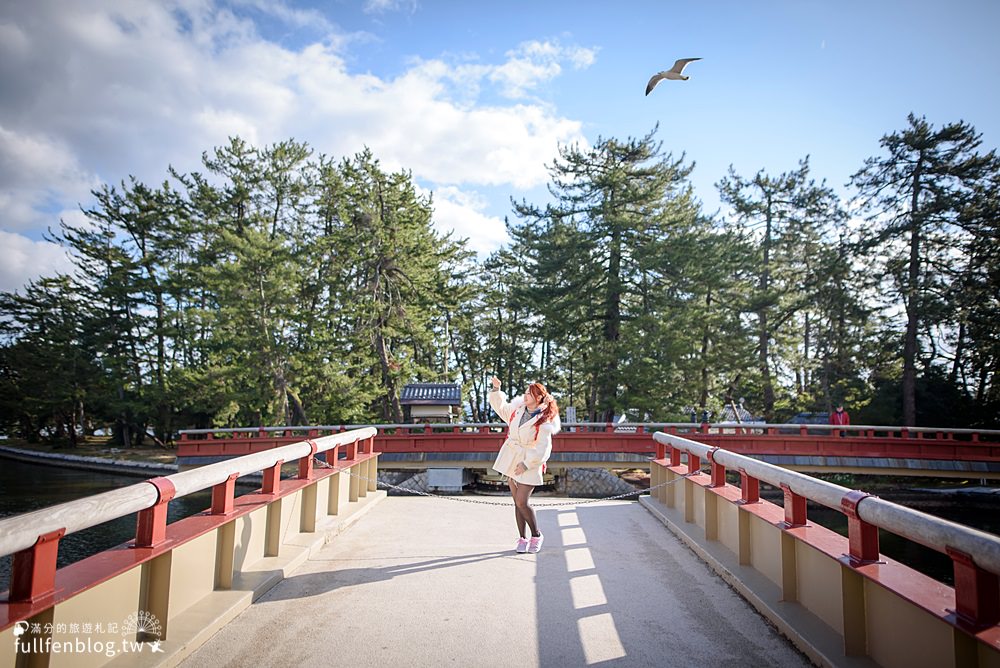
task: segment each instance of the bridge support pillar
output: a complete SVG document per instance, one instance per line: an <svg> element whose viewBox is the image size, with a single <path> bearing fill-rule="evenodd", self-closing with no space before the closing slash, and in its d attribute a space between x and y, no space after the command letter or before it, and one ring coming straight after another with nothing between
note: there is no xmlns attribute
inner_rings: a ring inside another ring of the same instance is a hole
<svg viewBox="0 0 1000 668"><path fill-rule="evenodd" d="M675 508L676 506L677 484L673 482L678 478L678 474L671 468L666 468L665 471L666 480L671 482L672 484L664 488L663 495L664 493L663 501L668 508Z"/></svg>
<svg viewBox="0 0 1000 668"><path fill-rule="evenodd" d="M367 477L369 478L368 482L367 491L372 492L376 492L378 488L377 484L378 468L378 455L373 455L369 460L369 464ZM373 446L373 442L371 442L372 448Z"/></svg>
<svg viewBox="0 0 1000 668"><path fill-rule="evenodd" d="M706 540L718 541L718 495L711 490L711 488L707 488L703 490L704 496L704 508L705 536Z"/></svg>
<svg viewBox="0 0 1000 668"><path fill-rule="evenodd" d="M842 612L844 635L844 651L847 656L868 656L867 628L867 612L864 589L864 577L850 566L843 563L841 567L842 583Z"/></svg>
<svg viewBox="0 0 1000 668"><path fill-rule="evenodd" d="M281 542L282 506L283 499L280 498L270 503L267 507L265 537L265 557L272 557L279 556Z"/></svg>
<svg viewBox="0 0 1000 668"><path fill-rule="evenodd" d="M341 493L340 491L342 478L342 473L338 471L329 477L329 490L327 502L327 514L336 516L339 512L339 505Z"/></svg>
<svg viewBox="0 0 1000 668"><path fill-rule="evenodd" d="M217 553L215 589L228 590L232 588L235 560L235 549L236 521L231 521L219 528L217 536Z"/></svg>
<svg viewBox="0 0 1000 668"><path fill-rule="evenodd" d="M782 531L780 537L782 588L782 602L794 602L798 601L797 592L797 583L798 579L797 568L796 547L797 539L791 534L786 531Z"/></svg>
<svg viewBox="0 0 1000 668"><path fill-rule="evenodd" d="M349 502L354 503L362 496L361 491L361 480L355 475L350 475L349 484ZM350 465L348 469L349 474L353 474L358 473L359 467L355 459Z"/></svg>
<svg viewBox="0 0 1000 668"><path fill-rule="evenodd" d="M738 512L738 523L739 561L739 565L752 566L752 556L751 529L752 516L750 512L740 508Z"/></svg>
<svg viewBox="0 0 1000 668"><path fill-rule="evenodd" d="M313 533L316 531L318 482L314 483L302 489L301 492L300 532L305 533Z"/></svg>
<svg viewBox="0 0 1000 668"><path fill-rule="evenodd" d="M141 565L139 602L138 609L152 614L160 623L160 634L154 638L136 637L137 642L156 639L165 640L169 639L169 603L171 583L172 560L173 552L168 551Z"/></svg>
<svg viewBox="0 0 1000 668"><path fill-rule="evenodd" d="M652 490L651 494L659 501L662 502L662 493L665 488L659 486L664 480L663 469L662 465L658 463L659 460L654 459L650 464L650 487Z"/></svg>

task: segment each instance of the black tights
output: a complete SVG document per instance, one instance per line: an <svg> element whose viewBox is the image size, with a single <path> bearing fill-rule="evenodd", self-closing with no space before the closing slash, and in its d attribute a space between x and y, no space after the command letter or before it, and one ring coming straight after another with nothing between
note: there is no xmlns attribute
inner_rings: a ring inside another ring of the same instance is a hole
<svg viewBox="0 0 1000 668"><path fill-rule="evenodd" d="M528 502L530 496L534 490L534 486L516 482L512 477L508 481L515 507L515 516L517 527L519 534L522 538L527 538L525 532L526 524L531 533L530 535L536 537L540 535L537 529L536 518L534 511L530 506Z"/></svg>

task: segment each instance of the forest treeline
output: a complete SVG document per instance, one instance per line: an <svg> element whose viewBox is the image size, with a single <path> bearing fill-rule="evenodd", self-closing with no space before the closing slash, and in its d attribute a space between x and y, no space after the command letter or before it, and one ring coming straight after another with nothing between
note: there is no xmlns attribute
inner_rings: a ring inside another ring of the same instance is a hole
<svg viewBox="0 0 1000 668"><path fill-rule="evenodd" d="M401 422L400 389L408 382L461 382L467 419L489 421L485 390L493 372L510 388L540 379L583 420L605 420L618 413L641 421L688 421L693 412L718 416L725 402L742 399L753 414L772 422L844 401L857 423L997 427L1000 420L1000 160L967 122L936 126L912 114L903 129L884 135L847 185L849 200L811 176L808 155L785 173L727 174L716 183L725 213L706 214L688 180L694 164L665 150L654 129L643 138L599 138L592 147L564 146L549 168L549 199L541 204L511 198L510 244L481 259L461 239L435 231L433 198L418 190L409 172L388 173L369 150L337 160L292 140L261 148L237 138L202 155L203 171L187 174L170 169L159 186L131 180L97 189L85 223L62 222L49 236L69 251L75 271L34 281L18 291L0 294L0 430L13 437L70 439L105 428L127 447L149 437L168 443L181 428Z"/></svg>

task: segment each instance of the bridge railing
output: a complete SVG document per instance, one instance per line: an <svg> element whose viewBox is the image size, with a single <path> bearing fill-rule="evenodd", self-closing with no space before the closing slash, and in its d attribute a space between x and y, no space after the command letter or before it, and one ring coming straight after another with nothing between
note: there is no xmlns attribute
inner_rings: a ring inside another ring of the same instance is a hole
<svg viewBox="0 0 1000 668"><path fill-rule="evenodd" d="M652 486L672 480L685 473L696 476L685 480L683 493L670 486L657 488L653 494L669 508L684 505L684 523L702 523L706 540L722 541L723 525L731 529L728 548L738 554L738 564L754 566L781 588L781 602L800 602L842 634L846 655L867 654L883 665L897 663L877 654L875 638L880 621L873 618L875 603L886 589L954 629L954 666L978 651L975 639L996 653L1000 648L1000 537L973 529L854 490L717 447L712 447L672 434L657 432L652 436L658 448L653 463ZM950 556L954 566L954 588L949 588L884 557L879 551L879 529ZM844 513L848 523L847 553L837 551L843 538L807 523L807 500ZM837 577L817 577L824 570L796 544L811 546L810 554L823 553L846 569ZM783 508L776 509L760 499L761 482L783 491ZM839 589L841 616L831 614L830 589ZM739 489L726 483L727 470L740 473ZM780 531L780 546L773 547L774 526ZM710 465L710 477L700 473L703 461ZM796 566L798 560L810 564L808 573ZM878 585L878 590L866 590L864 580ZM751 526L751 517L761 523L756 533ZM695 501L695 489L702 495L703 505ZM907 639L916 647L925 640ZM914 649L897 649L912 656ZM682 455L686 455L686 468L682 468Z"/></svg>
<svg viewBox="0 0 1000 668"><path fill-rule="evenodd" d="M378 453L374 449L375 429L362 428L298 442L136 484L0 520L0 556L13 555L9 592L0 599L0 665L21 665L23 648L28 637L18 638L30 627L47 649L57 642L71 643L70 636L53 619L102 613L105 619L121 619L128 615L156 613L162 625L160 639L167 639L167 622L214 592L227 591L242 577L241 590L249 590L239 605L248 605L255 588L269 586L291 556L279 563L279 552L291 551L297 557L324 517L337 516L342 522L360 499L376 489ZM137 513L135 540L56 570L59 544L63 536ZM167 506L171 500L211 488L211 506L205 512L167 524ZM236 479L263 471L261 489L236 497ZM182 622L170 636L183 641L172 646L179 652L205 629L187 629ZM298 464L297 478L281 480L282 466ZM269 559L273 561L260 574L254 570ZM317 453L327 460L314 469ZM87 642L101 638L96 632Z"/></svg>
<svg viewBox="0 0 1000 668"><path fill-rule="evenodd" d="M807 435L854 436L868 438L949 440L975 442L1000 442L1000 430L956 428L913 427L878 425L772 424L752 422L679 423L661 422L562 422L563 435L570 433L651 433L657 431L670 434L753 434L766 436ZM506 429L506 424L497 422L479 423L405 423L251 427L212 429L188 429L179 431L181 441L215 439L287 436L342 432L362 428L375 428L378 434L387 433L494 433Z"/></svg>

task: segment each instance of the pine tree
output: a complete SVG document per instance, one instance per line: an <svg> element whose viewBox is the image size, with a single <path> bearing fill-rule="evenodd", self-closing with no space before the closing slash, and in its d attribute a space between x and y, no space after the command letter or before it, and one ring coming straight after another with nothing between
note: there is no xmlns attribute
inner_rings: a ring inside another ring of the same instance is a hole
<svg viewBox="0 0 1000 668"><path fill-rule="evenodd" d="M998 166L996 153L980 154L981 136L966 122L950 123L937 130L924 118L909 114L907 129L882 136L880 143L886 154L867 159L863 168L852 176L851 184L858 189L857 200L868 217L870 228L862 241L870 261L884 272L886 290L905 311L906 323L903 337L902 418L904 426L917 423L917 364L923 356L926 367L934 362L934 338L925 334L933 328L954 321L953 304L942 299L952 278L948 267L954 263L963 246L968 248L970 200L979 186L995 176Z"/></svg>

